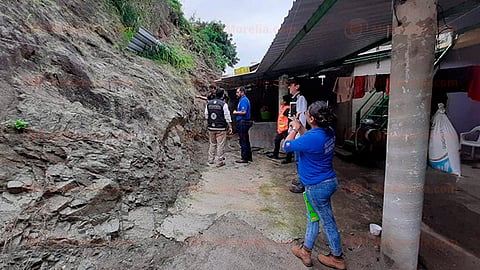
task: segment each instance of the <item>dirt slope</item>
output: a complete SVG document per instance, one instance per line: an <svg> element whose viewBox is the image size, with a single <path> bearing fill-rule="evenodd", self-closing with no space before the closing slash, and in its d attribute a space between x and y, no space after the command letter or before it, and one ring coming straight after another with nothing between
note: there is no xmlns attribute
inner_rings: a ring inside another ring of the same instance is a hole
<svg viewBox="0 0 480 270"><path fill-rule="evenodd" d="M144 240L156 235L155 229L165 217L167 207L175 201L178 192L190 183L198 181L197 173L192 155L194 139L202 135L203 120L199 108L204 105L194 103L195 90L188 75L139 57L121 48L124 44L119 19L107 9L103 1L83 0L65 1L19 1L7 0L0 5L0 121L21 119L30 123L26 131L22 132L1 126L0 138L0 228L3 251L0 268L53 268L86 257L84 252L94 252L96 247L117 245L127 249L136 241L151 245L176 245L165 239ZM166 36L174 31L174 26L167 23L166 9L162 1L156 1L157 23L153 33ZM148 265L148 252L143 250L137 254ZM155 260L162 260L162 255L152 249Z"/></svg>

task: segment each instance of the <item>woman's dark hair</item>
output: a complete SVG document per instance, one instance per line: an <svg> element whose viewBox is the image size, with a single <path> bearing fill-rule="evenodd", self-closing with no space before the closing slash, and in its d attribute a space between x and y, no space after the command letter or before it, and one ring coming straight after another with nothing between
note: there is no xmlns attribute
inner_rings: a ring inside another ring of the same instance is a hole
<svg viewBox="0 0 480 270"><path fill-rule="evenodd" d="M320 127L325 128L329 126L333 123L335 116L334 116L332 108L328 106L328 104L324 101L317 101L313 103L308 107L308 111L309 115L313 117L318 127Z"/></svg>
<svg viewBox="0 0 480 270"><path fill-rule="evenodd" d="M285 95L283 97L282 95L282 99L286 102L284 103L289 104L291 101L291 96L289 95Z"/></svg>

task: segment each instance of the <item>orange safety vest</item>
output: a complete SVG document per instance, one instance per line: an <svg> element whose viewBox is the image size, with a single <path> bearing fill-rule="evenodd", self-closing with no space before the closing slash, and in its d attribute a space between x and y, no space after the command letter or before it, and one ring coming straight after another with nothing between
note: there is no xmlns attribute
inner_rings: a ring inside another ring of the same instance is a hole
<svg viewBox="0 0 480 270"><path fill-rule="evenodd" d="M288 117L284 115L284 112L291 107L287 105L281 105L279 115L278 113L277 125L277 129L278 135L286 130L288 130Z"/></svg>

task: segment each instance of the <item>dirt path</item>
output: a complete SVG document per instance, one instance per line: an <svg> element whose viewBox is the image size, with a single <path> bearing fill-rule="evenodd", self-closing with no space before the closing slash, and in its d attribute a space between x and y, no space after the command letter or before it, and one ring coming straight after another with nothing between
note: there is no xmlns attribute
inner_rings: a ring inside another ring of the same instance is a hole
<svg viewBox="0 0 480 270"><path fill-rule="evenodd" d="M11 254L0 254L0 269L47 269L44 265L56 266L48 269L202 269L208 270L225 269L308 269L291 254L291 246L303 238L306 223L302 195L288 192L290 181L296 175L294 163L283 165L266 157L262 149L254 152L254 162L249 164L237 164L233 161L239 157L238 142L231 138L227 153L227 165L219 168L209 166L202 160L204 168L194 179L200 179L197 185L187 187L187 192L180 194L172 207L161 211L158 224L151 219L155 207L136 207L135 212L135 227L126 230L127 234L109 243L81 242L81 244L43 245L33 248L26 247ZM460 179L431 169L427 170L425 200L419 259L419 269L447 270L452 269L477 269L479 264L477 243L479 228L473 225L480 215L478 169L472 164ZM367 230L370 223L381 224L384 171L380 169L363 167L335 158L334 163L339 181L339 188L333 197L333 208L341 236L344 253L350 270L381 269L379 248L380 237L371 236ZM326 240L321 232L316 242L313 255L326 252ZM207 143L202 142L199 151L194 153L199 157L205 157ZM314 259L314 269L328 269Z"/></svg>
<svg viewBox="0 0 480 270"><path fill-rule="evenodd" d="M306 269L291 253L291 245L303 239L305 227L304 206L302 195L288 192L290 181L296 175L294 163L283 165L266 157L263 150L255 151L254 162L247 165L233 162L239 155L238 143L232 138L229 142L226 167L217 168L205 165L205 170L198 185L189 188L189 194L180 197L174 207L168 210L171 214L163 223L160 231L166 237L186 243L184 252L168 260L161 269ZM455 224L465 225L478 220L479 199L472 199L478 192L480 185L471 181L478 177L478 170L467 168L460 181L451 175L431 169L427 169L424 212L419 259L419 269L474 269L479 262L475 240L479 230L472 226L473 231L456 229ZM380 262L380 238L368 234L369 223L381 224L382 218L384 169L363 167L335 158L334 165L339 181L339 189L333 197L333 208L342 239L342 244L349 269L382 269ZM314 254L327 251L325 237L320 234L315 245ZM314 269L329 269L314 260ZM463 204L460 211L453 206Z"/></svg>
<svg viewBox="0 0 480 270"><path fill-rule="evenodd" d="M187 243L186 252L170 260L164 265L165 269L302 269L304 265L290 253L291 246L298 239L303 239L305 225L304 203L301 195L288 192L289 183L295 175L295 164L283 165L266 157L262 151L255 151L254 162L249 164L237 164L233 161L238 158L239 150L236 146L236 142L232 140L227 152L227 165L220 168L207 166L198 185L190 187L190 193L178 199L176 205L169 210L171 214L162 224L160 234ZM339 174L340 187L333 200L333 205L341 233L346 257L349 262L349 269L379 269L378 256L378 239L368 235L368 224L374 216L374 222L380 221L379 201L372 195L366 195L362 190L353 190L342 182L343 175ZM320 251L326 251L323 235L316 241L315 255ZM315 260L314 269L326 269ZM335 166L355 166L342 163Z"/></svg>

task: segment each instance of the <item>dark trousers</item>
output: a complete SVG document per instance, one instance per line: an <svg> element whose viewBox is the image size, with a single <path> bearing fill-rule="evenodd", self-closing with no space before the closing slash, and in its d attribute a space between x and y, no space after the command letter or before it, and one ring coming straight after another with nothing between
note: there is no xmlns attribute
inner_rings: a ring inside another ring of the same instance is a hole
<svg viewBox="0 0 480 270"><path fill-rule="evenodd" d="M286 138L288 134L288 130L285 130L285 131L281 133L277 133L277 134L274 140L274 147L273 156L276 158L278 158L280 148L280 144L282 140ZM288 154L287 152L287 156L286 160L290 162L292 158L293 152L289 152Z"/></svg>
<svg viewBox="0 0 480 270"><path fill-rule="evenodd" d="M252 161L252 154L250 142L249 138L249 134L248 132L251 126L251 121L247 120L241 120L237 122L237 128L239 137L239 141L241 148L241 159L244 160Z"/></svg>

